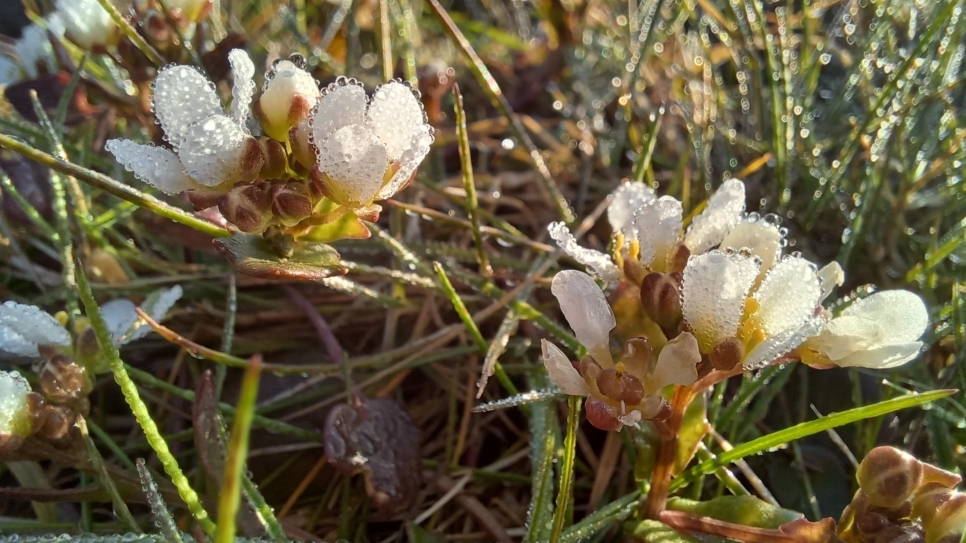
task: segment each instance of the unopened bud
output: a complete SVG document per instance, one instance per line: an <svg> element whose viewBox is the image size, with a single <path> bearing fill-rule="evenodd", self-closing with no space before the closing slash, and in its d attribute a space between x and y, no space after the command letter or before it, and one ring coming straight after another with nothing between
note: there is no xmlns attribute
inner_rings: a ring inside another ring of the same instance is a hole
<svg viewBox="0 0 966 543"><path fill-rule="evenodd" d="M629 406L634 406L640 403L644 397L644 389L642 383L635 377L624 371L620 371L613 367L602 370L596 380L600 392L605 396L619 402L622 401Z"/></svg>
<svg viewBox="0 0 966 543"><path fill-rule="evenodd" d="M285 176L288 163L288 158L285 149L281 143L275 140L268 138L259 138L257 141L264 158L264 162L259 173L259 177L265 179L277 179Z"/></svg>
<svg viewBox="0 0 966 543"><path fill-rule="evenodd" d="M310 137L312 130L308 118L300 122L289 131L289 138L292 148L292 157L297 164L301 166L307 171L311 170L317 163L317 155L311 144Z"/></svg>
<svg viewBox="0 0 966 543"><path fill-rule="evenodd" d="M868 540L877 534L881 532L892 524L885 515L875 511L861 511L856 514L855 521L856 528L861 535Z"/></svg>
<svg viewBox="0 0 966 543"><path fill-rule="evenodd" d="M722 340L714 346L708 356L710 362L714 369L724 371L730 370L742 362L744 355L744 345L738 338L730 337Z"/></svg>
<svg viewBox="0 0 966 543"><path fill-rule="evenodd" d="M689 259L691 253L687 246L683 243L679 243L670 249L667 256L667 269L668 273L683 273Z"/></svg>
<svg viewBox="0 0 966 543"><path fill-rule="evenodd" d="M952 492L943 502L936 507L935 511L928 520L923 519L923 524L927 537L931 541L936 541L950 536L961 537L966 529L966 494L959 492Z"/></svg>
<svg viewBox="0 0 966 543"><path fill-rule="evenodd" d="M89 326L78 334L75 344L76 349L75 353L83 362L92 361L99 356L100 350L95 331Z"/></svg>
<svg viewBox="0 0 966 543"><path fill-rule="evenodd" d="M871 450L859 465L856 476L860 487L871 505L891 509L896 508L904 504L920 486L923 472L921 464L916 458L893 447L881 446Z"/></svg>
<svg viewBox="0 0 966 543"><path fill-rule="evenodd" d="M308 117L321 93L314 79L303 69L304 61L293 55L290 59L277 61L273 67L266 75L267 80L262 94L254 107L256 117L260 120L262 127L266 134L279 141L288 141L290 129Z"/></svg>
<svg viewBox="0 0 966 543"><path fill-rule="evenodd" d="M652 370L654 361L653 350L649 341L643 337L637 337L626 341L623 346L620 361L629 373L640 379L648 375Z"/></svg>
<svg viewBox="0 0 966 543"><path fill-rule="evenodd" d="M58 440L67 435L74 423L75 417L73 413L66 409L61 407L48 405L44 411L45 415L44 423L38 432L48 438L54 440Z"/></svg>
<svg viewBox="0 0 966 543"><path fill-rule="evenodd" d="M65 33L68 38L83 50L90 51L103 52L107 46L116 44L122 32L114 22L109 13L96 1L58 0L55 5L57 11L64 26Z"/></svg>
<svg viewBox="0 0 966 543"><path fill-rule="evenodd" d="M646 314L664 330L667 335L677 327L682 317L682 308L680 296L680 291L683 277L681 273L651 273L644 277L641 287L641 303Z"/></svg>
<svg viewBox="0 0 966 543"><path fill-rule="evenodd" d="M217 206L223 194L215 192L211 192L195 189L197 190L190 190L185 193L195 210L199 211L211 208Z"/></svg>
<svg viewBox="0 0 966 543"><path fill-rule="evenodd" d="M239 230L246 233L262 233L269 225L272 218L271 208L272 200L268 192L261 184L245 183L240 183L232 187L229 192L220 199L218 206L225 219Z"/></svg>
<svg viewBox="0 0 966 543"><path fill-rule="evenodd" d="M931 524L936 516L942 505L954 497L957 493L956 491L937 483L929 483L924 485L917 491L912 503L911 515L922 520L923 524Z"/></svg>
<svg viewBox="0 0 966 543"><path fill-rule="evenodd" d="M66 403L86 397L92 389L92 385L85 369L68 356L62 355L55 355L41 365L39 374L41 389L48 400L54 403Z"/></svg>
<svg viewBox="0 0 966 543"><path fill-rule="evenodd" d="M608 431L614 431L619 430L623 426L619 419L619 415L615 409L602 400L595 398L589 397L585 405L585 409L587 420L595 427L601 430Z"/></svg>
<svg viewBox="0 0 966 543"><path fill-rule="evenodd" d="M276 219L284 225L289 227L294 226L311 215L313 209L312 198L308 186L304 183L296 181L273 183L270 190L272 201L272 210Z"/></svg>
<svg viewBox="0 0 966 543"><path fill-rule="evenodd" d="M577 362L574 365L578 372L584 379L593 391L597 392L599 395L599 390L597 388L596 380L601 371L601 367L596 362L590 355L585 355Z"/></svg>

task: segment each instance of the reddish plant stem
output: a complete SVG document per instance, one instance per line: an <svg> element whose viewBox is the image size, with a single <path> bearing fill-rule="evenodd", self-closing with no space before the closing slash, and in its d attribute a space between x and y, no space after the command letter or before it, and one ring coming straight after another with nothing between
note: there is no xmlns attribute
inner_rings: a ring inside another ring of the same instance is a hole
<svg viewBox="0 0 966 543"><path fill-rule="evenodd" d="M657 519L666 506L672 473L677 451L677 437L681 427L685 410L694 396L694 390L687 386L675 386L671 404L671 414L665 426L662 430L659 447L655 464L651 477L651 484L646 503L644 514L646 518Z"/></svg>
<svg viewBox="0 0 966 543"><path fill-rule="evenodd" d="M778 530L752 527L735 524L711 518L680 511L673 511L667 510L659 513L658 520L676 530L681 531L699 532L726 538L747 543L795 543L796 538Z"/></svg>

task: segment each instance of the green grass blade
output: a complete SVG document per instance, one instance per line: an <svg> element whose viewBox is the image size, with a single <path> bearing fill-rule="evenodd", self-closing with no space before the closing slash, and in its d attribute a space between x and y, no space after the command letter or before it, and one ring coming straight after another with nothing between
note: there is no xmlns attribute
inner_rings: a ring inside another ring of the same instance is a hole
<svg viewBox="0 0 966 543"><path fill-rule="evenodd" d="M261 370L261 358L256 355L252 359L244 374L237 412L232 428L219 505L216 543L231 543L235 540L237 514L241 503L242 479L244 475L244 468L249 446L249 436L253 420Z"/></svg>

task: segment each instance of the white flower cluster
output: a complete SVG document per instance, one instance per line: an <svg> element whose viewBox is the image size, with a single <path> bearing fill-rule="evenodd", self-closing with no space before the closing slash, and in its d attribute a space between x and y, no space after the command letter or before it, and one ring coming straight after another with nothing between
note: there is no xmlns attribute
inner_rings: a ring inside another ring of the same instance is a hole
<svg viewBox="0 0 966 543"><path fill-rule="evenodd" d="M821 305L835 287L843 284L844 276L836 262L821 269L796 254L782 256L785 232L774 219L744 212L745 189L742 181L728 180L709 200L706 208L684 231L682 203L669 196L657 198L653 190L640 184L625 184L614 193L607 215L617 237L614 256L578 246L567 227L560 222L549 227L552 236L566 253L583 264L597 277L607 282L623 281L640 291L642 318L659 326L644 326L641 339L658 355L642 368L612 360L610 334L618 324L613 310L591 276L579 271L561 271L554 279L552 289L569 324L592 359L573 364L554 345L544 342L544 361L552 380L566 393L592 396L597 401L588 401L588 417L594 422L593 410L607 412L597 420L612 429L655 415L663 399L652 395L666 384L691 384L704 372L740 367L748 371L773 363L797 349L795 358L817 365L861 366L872 368L893 368L914 358L922 345L918 340L928 326L928 314L921 298L907 291L884 291L854 302L835 317ZM603 387L599 377L614 367L622 387ZM623 398L624 390L644 390Z"/></svg>

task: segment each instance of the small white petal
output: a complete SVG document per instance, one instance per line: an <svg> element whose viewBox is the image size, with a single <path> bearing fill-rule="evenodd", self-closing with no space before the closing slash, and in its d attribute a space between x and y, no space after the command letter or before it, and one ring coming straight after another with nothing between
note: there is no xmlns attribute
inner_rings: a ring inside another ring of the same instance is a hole
<svg viewBox="0 0 966 543"><path fill-rule="evenodd" d="M576 241L569 228L562 222L550 223L548 229L551 237L566 254L585 266L597 277L607 282L615 282L619 280L619 271L609 255L598 251L581 247Z"/></svg>
<svg viewBox="0 0 966 543"><path fill-rule="evenodd" d="M50 345L67 346L71 344L71 336L56 319L38 307L8 301L0 305L0 326L6 327L29 342L38 345Z"/></svg>
<svg viewBox="0 0 966 543"><path fill-rule="evenodd" d="M27 397L31 390L28 381L16 371L0 371L0 436L19 435L24 436L29 434L31 426L29 408Z"/></svg>
<svg viewBox="0 0 966 543"><path fill-rule="evenodd" d="M738 221L745 207L745 187L742 181L735 179L731 179L722 184L716 192L709 200L706 209L694 219L685 236L685 242L692 254L702 253L718 245L725 237Z"/></svg>
<svg viewBox="0 0 966 543"><path fill-rule="evenodd" d="M612 193L612 199L607 210L608 220L614 232L622 232L628 240L634 239L633 224L633 214L645 204L655 199L655 191L644 183L633 182L623 184Z"/></svg>
<svg viewBox="0 0 966 543"><path fill-rule="evenodd" d="M642 419L642 413L638 410L633 410L628 413L624 415L620 415L617 419L625 426L635 427Z"/></svg>
<svg viewBox="0 0 966 543"><path fill-rule="evenodd" d="M810 346L826 355L832 361L840 360L857 351L875 348L882 344L882 339L885 335L882 326L874 320L865 317L844 315L832 319L821 333L816 337L809 340Z"/></svg>
<svg viewBox="0 0 966 543"><path fill-rule="evenodd" d="M177 194L197 187L197 183L185 173L184 168L177 155L166 149L150 145L144 145L128 140L112 139L105 144L105 149L113 154L118 162L128 171L132 172L137 178L169 195Z"/></svg>
<svg viewBox="0 0 966 543"><path fill-rule="evenodd" d="M741 320L747 295L759 272L759 267L753 258L716 251L710 252L691 257L683 273L682 296L682 307L684 319L693 331L700 345L705 349L710 349L718 340L735 335Z"/></svg>
<svg viewBox="0 0 966 543"><path fill-rule="evenodd" d="M578 340L588 351L598 364L605 368L612 365L612 358L609 343L609 333L616 325L615 316L603 293L591 277L586 273L574 270L566 270L557 273L552 281L551 292L557 299L565 318L575 333Z"/></svg>
<svg viewBox="0 0 966 543"><path fill-rule="evenodd" d="M842 311L841 315L864 317L875 321L881 326L885 335L881 340L883 344L893 344L917 341L922 336L929 324L929 315L924 303L918 295L904 290L888 290L878 292L868 297L857 301Z"/></svg>
<svg viewBox="0 0 966 543"><path fill-rule="evenodd" d="M150 318L156 322L161 322L170 310L183 294L183 290L180 285L176 285L170 288L158 290L151 293L142 304L141 308ZM124 343L129 343L144 337L154 330L146 323L142 323L139 327L134 330L125 338Z"/></svg>
<svg viewBox="0 0 966 543"><path fill-rule="evenodd" d="M405 151L413 147L416 140L425 137L428 127L422 106L411 87L398 81L391 81L378 87L375 91L367 113L367 123L371 131L384 143L390 161L400 161Z"/></svg>
<svg viewBox="0 0 966 543"><path fill-rule="evenodd" d="M428 154L434 139L432 126L422 124L421 131L414 134L410 147L403 152L398 162L399 168L388 183L378 192L376 199L380 200L392 197L409 183L421 162Z"/></svg>
<svg viewBox="0 0 966 543"><path fill-rule="evenodd" d="M39 357L39 351L37 345L27 340L22 336L13 330L0 324L0 359L11 357L29 357L34 358Z"/></svg>
<svg viewBox="0 0 966 543"><path fill-rule="evenodd" d="M339 129L318 146L319 169L330 177L331 181L328 188L338 203L354 205L365 205L372 201L384 183L388 164L386 150L379 139L364 125L348 125Z"/></svg>
<svg viewBox="0 0 966 543"><path fill-rule="evenodd" d="M842 268L838 263L833 261L822 268L818 271L818 275L822 288L821 300L824 301L836 287L841 286L844 282L845 277Z"/></svg>
<svg viewBox="0 0 966 543"><path fill-rule="evenodd" d="M780 231L776 225L763 220L750 220L746 219L737 223L720 244L720 248L740 249L745 248L750 249L753 255L761 258L761 268L762 272L769 270L780 257L783 239Z"/></svg>
<svg viewBox="0 0 966 543"><path fill-rule="evenodd" d="M745 357L742 364L745 370L757 369L766 365L798 347L807 339L821 332L826 323L825 318L821 316L816 316L809 319L799 326L785 330L777 334L769 336L763 341L752 349Z"/></svg>
<svg viewBox="0 0 966 543"><path fill-rule="evenodd" d="M123 337L135 323L138 317L135 311L135 304L127 299L116 299L101 305L100 310L110 332L115 345L120 345Z"/></svg>
<svg viewBox="0 0 966 543"><path fill-rule="evenodd" d="M692 385L698 378L697 365L702 359L696 338L688 332L683 332L663 346L654 369L644 384L646 394L652 394L670 384L683 385Z"/></svg>
<svg viewBox="0 0 966 543"><path fill-rule="evenodd" d="M574 367L566 355L555 345L544 338L541 342L543 361L551 381L566 394L578 396L586 396L589 391L587 384Z"/></svg>
<svg viewBox="0 0 966 543"><path fill-rule="evenodd" d="M177 148L191 126L214 115L223 115L222 106L213 86L204 75L194 67L181 65L173 65L162 69L157 76L154 86L154 108L157 118L163 129L167 141Z"/></svg>
<svg viewBox="0 0 966 543"><path fill-rule="evenodd" d="M867 350L860 350L838 360L834 360L835 364L841 367L864 367L874 369L891 369L905 364L918 356L922 346L922 342L916 342L893 344Z"/></svg>
<svg viewBox="0 0 966 543"><path fill-rule="evenodd" d="M820 302L821 289L814 265L801 257L786 257L771 269L753 296L760 306L753 315L766 335L773 335L797 327L813 316Z"/></svg>
<svg viewBox="0 0 966 543"><path fill-rule="evenodd" d="M259 100L264 130L277 139L286 138L289 129L307 116L312 108L316 105L321 92L317 84L310 74L289 60L281 60L274 65L272 71L273 77L267 81Z"/></svg>
<svg viewBox="0 0 966 543"><path fill-rule="evenodd" d="M97 0L57 0L56 9L62 18L67 37L83 50L89 51L96 46L105 46L119 30L108 13Z"/></svg>
<svg viewBox="0 0 966 543"><path fill-rule="evenodd" d="M245 151L246 134L231 118L220 114L208 118L189 127L183 136L178 155L188 175L202 185L212 187L227 183L239 181L244 172L243 156Z"/></svg>
<svg viewBox="0 0 966 543"><path fill-rule="evenodd" d="M337 130L346 126L365 123L366 108L368 101L364 90L361 86L352 84L339 85L333 84L326 89L318 100L311 126L314 140L316 145L320 145Z"/></svg>
<svg viewBox="0 0 966 543"><path fill-rule="evenodd" d="M679 241L682 225L683 208L681 202L670 196L664 196L658 199L648 202L634 214L635 237L640 241L640 261L647 266L657 258L664 258L672 247Z"/></svg>
<svg viewBox="0 0 966 543"><path fill-rule="evenodd" d="M248 134L246 122L250 113L250 109L255 90L255 84L253 80L255 68L250 56L243 49L233 49L229 54L229 62L231 66L233 75L233 83L232 92L233 96L232 107L232 116L236 123Z"/></svg>

